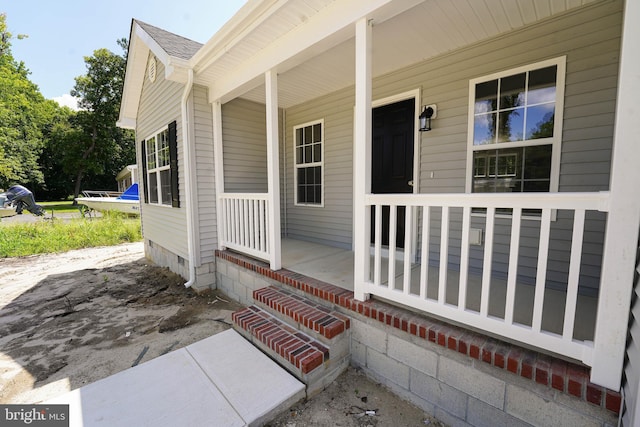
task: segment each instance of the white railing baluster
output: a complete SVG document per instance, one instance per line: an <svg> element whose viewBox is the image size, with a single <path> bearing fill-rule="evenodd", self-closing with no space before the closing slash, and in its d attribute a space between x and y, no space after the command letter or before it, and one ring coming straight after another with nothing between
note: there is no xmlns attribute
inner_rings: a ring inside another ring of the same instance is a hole
<svg viewBox="0 0 640 427"><path fill-rule="evenodd" d="M533 331L537 332L541 332L541 327L544 299L548 258L548 254L550 235L550 227L551 209L547 208L542 210L540 230L539 248L536 278L533 315L532 326Z"/></svg>
<svg viewBox="0 0 640 427"><path fill-rule="evenodd" d="M388 279L388 285L389 289L395 289L395 267L396 255L397 215L397 205L389 205L389 244Z"/></svg>
<svg viewBox="0 0 640 427"><path fill-rule="evenodd" d="M449 226L449 206L443 206L441 214L441 231L440 254L439 286L438 291L438 302L441 304L445 304L446 300L447 272L448 272Z"/></svg>
<svg viewBox="0 0 640 427"><path fill-rule="evenodd" d="M377 287L381 285L381 262L382 258L381 254L382 230L382 205L375 205L375 227L374 260L374 283Z"/></svg>
<svg viewBox="0 0 640 427"><path fill-rule="evenodd" d="M574 213L574 220L572 238L571 252L567 290L563 328L563 339L569 341L573 339L578 290L580 269L584 231L585 217L585 210L576 210Z"/></svg>
<svg viewBox="0 0 640 427"><path fill-rule="evenodd" d="M461 242L461 254L460 267L459 290L458 307L461 311L466 309L466 302L469 260L469 239L470 229L471 207L463 207L463 216Z"/></svg>
<svg viewBox="0 0 640 427"><path fill-rule="evenodd" d="M405 209L405 225L404 248L404 266L403 273L404 277L403 284L403 291L407 296L410 292L411 276L411 249L413 246L413 233L412 229L413 219L413 207L407 206Z"/></svg>
<svg viewBox="0 0 640 427"><path fill-rule="evenodd" d="M429 240L430 232L430 206L423 206L422 213L423 211L422 232L421 258L420 275L420 299L423 300L427 298L427 292L429 280L429 248L430 238Z"/></svg>
<svg viewBox="0 0 640 427"><path fill-rule="evenodd" d="M258 215L259 229L256 238L257 239L256 246L259 251L267 252L266 239L265 220L266 210L265 205L266 201L262 200L258 200Z"/></svg>
<svg viewBox="0 0 640 427"><path fill-rule="evenodd" d="M522 208L513 208L510 245L509 266L507 281L506 299L505 306L505 323L510 326L513 322L515 306L515 298L518 266L518 262L520 242L520 235L522 212Z"/></svg>
<svg viewBox="0 0 640 427"><path fill-rule="evenodd" d="M495 207L488 207L486 213L486 224L483 267L480 310L481 316L486 317L488 314L488 310L490 295L490 287L492 268L494 231L495 217Z"/></svg>
<svg viewBox="0 0 640 427"><path fill-rule="evenodd" d="M255 237L256 225L254 216L255 206L255 200L248 200L249 209L248 213L249 229L249 247L256 249L255 248Z"/></svg>

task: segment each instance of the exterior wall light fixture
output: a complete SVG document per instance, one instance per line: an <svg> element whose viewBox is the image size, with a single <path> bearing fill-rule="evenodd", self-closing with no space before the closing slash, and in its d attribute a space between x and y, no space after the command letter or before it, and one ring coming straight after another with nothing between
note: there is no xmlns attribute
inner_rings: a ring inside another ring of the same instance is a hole
<svg viewBox="0 0 640 427"><path fill-rule="evenodd" d="M431 131L431 120L436 117L436 104L432 104L423 106L423 110L419 116L419 126L420 124L419 132Z"/></svg>

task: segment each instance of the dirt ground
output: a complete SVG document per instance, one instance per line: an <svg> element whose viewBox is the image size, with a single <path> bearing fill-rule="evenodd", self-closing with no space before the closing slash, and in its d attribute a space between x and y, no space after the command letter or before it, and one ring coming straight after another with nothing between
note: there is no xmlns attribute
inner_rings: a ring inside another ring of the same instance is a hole
<svg viewBox="0 0 640 427"><path fill-rule="evenodd" d="M144 258L142 242L111 247L86 249L59 254L0 259L0 403L37 403L73 389L78 388L230 328L232 312L241 307L216 290L198 294L183 286L184 280L165 269L157 267ZM310 400L300 402L271 422L270 426L407 426L442 425L416 407L400 399L353 368L349 368L339 379Z"/></svg>

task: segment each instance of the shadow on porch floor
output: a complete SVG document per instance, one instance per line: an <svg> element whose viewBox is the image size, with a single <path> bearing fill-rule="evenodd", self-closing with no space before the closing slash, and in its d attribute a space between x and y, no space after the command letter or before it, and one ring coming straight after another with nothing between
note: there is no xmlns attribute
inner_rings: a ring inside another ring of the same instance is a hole
<svg viewBox="0 0 640 427"><path fill-rule="evenodd" d="M353 273L354 255L352 251L294 239L282 239L282 265L289 270L353 291ZM546 288L544 299L544 306L542 320L542 330L558 334L562 333L566 292ZM578 294L574 340L593 341L597 307L597 298ZM514 322L528 326L532 325L534 293L534 286L518 283L516 289ZM493 278L491 282L489 304L489 314L499 318L504 318L506 296L506 281ZM467 310L480 311L481 276L468 274ZM447 276L446 303L457 306L459 277L459 271L449 270ZM427 295L428 299L437 299L438 291L438 268L430 266ZM419 294L419 264L411 264L411 293ZM403 282L403 259L396 261L395 287L400 288ZM382 263L382 278L388 277L388 261ZM383 279L383 283L389 282Z"/></svg>

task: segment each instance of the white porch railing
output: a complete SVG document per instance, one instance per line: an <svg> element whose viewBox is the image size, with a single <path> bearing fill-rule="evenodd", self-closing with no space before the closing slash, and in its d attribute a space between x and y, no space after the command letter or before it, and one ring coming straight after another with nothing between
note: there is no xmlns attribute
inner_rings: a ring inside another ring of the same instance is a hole
<svg viewBox="0 0 640 427"><path fill-rule="evenodd" d="M374 208L373 225L375 238L373 256L364 267L365 283L354 283L356 297L371 294L481 330L579 360L591 366L594 354L594 342L574 340L574 331L586 211L608 212L609 193L598 193L458 194L378 194L365 196L366 209ZM549 244L551 238L554 210L573 211L573 216L568 273L564 319L561 333L551 333L542 327ZM516 314L516 280L518 276L519 252L524 209L538 209L539 232L531 325L524 325L513 321ZM504 318L490 314L489 306L496 218L496 209L510 209L510 240L506 279L506 295L504 303ZM470 248L469 239L473 211L476 207L487 209L484 224L484 249L482 263L479 310L469 308L467 301L469 289ZM461 244L455 253L460 255L456 304L447 297L447 284L451 241ZM405 207L405 232L403 253L396 248L396 223L398 207ZM389 209L389 234L388 259L383 257L382 230L383 205ZM437 241L430 242L430 236L439 232L439 250ZM456 210L456 225L452 228L451 211ZM395 272L396 260L399 265L403 259L403 271ZM429 269L437 270L430 275L438 283L429 283ZM456 239L450 239L450 230L456 227ZM415 248L419 259L412 259L411 248ZM420 232L417 242L413 241L418 234L414 232L416 225ZM368 229L365 234L367 242L371 241ZM439 218L435 219L432 211L440 212Z"/></svg>
<svg viewBox="0 0 640 427"><path fill-rule="evenodd" d="M269 195L265 193L223 193L220 197L221 202L220 213L222 217L222 228L219 232L221 246L241 252L257 258L269 261L271 257L269 249L269 232L270 224L268 212Z"/></svg>

